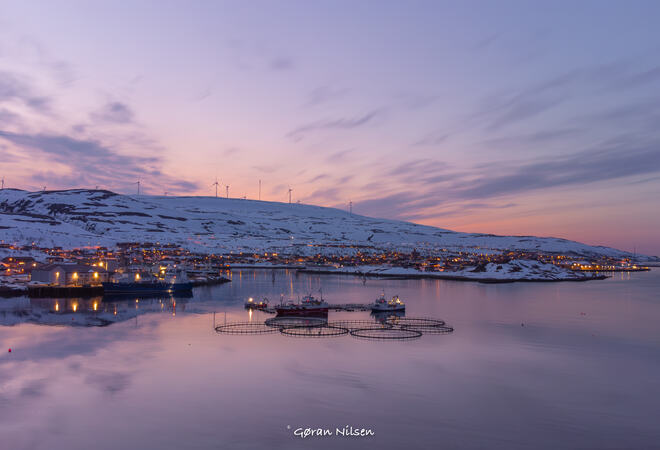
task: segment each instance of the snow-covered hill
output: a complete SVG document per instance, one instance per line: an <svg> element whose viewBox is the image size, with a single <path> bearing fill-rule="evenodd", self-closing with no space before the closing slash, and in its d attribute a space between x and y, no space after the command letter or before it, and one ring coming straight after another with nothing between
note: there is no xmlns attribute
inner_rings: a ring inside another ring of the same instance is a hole
<svg viewBox="0 0 660 450"><path fill-rule="evenodd" d="M33 242L41 246L61 246L65 248L100 245L108 246L125 241L175 243L194 251L213 253L227 253L231 251L263 251L300 254L321 252L334 253L347 250L337 249L341 245L363 245L375 249L440 249L482 252L505 250L535 250L585 256L603 255L616 257L631 256L627 253L612 248L591 246L563 239L522 236L499 236L458 232L400 221L370 218L335 209L309 205L208 197L126 196L103 190L77 190L32 192L10 189L0 190L0 239L6 243L28 244Z"/></svg>

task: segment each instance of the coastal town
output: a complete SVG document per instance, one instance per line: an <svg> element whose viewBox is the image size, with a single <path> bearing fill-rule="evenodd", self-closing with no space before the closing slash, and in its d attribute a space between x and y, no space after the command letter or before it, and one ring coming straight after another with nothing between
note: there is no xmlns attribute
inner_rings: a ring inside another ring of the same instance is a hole
<svg viewBox="0 0 660 450"><path fill-rule="evenodd" d="M0 296L13 296L28 295L35 296L57 295L72 296L103 294L102 285L111 281L119 274L137 279L148 276L162 278L175 270L184 271L195 285L215 284L228 281L231 269L250 268L273 269L288 269L321 273L340 273L364 276L428 278L472 278L478 281L491 280L477 275L487 272L487 267L494 267L496 271L513 262L525 261L535 267L552 266L565 273L575 273L575 279L584 280L603 277L608 272L650 270L647 266L639 264L631 259L610 258L586 259L569 255L527 251L465 251L453 252L443 248L438 252L414 250L410 252L384 251L380 252L366 246L337 246L337 253L325 251L310 254L308 248L286 254L270 252L258 253L233 252L221 254L196 253L175 244L126 242L111 248L102 247L65 249L60 247L46 248L30 245L19 246L14 244L0 243L0 255L4 255L0 261ZM509 269L513 275L521 270L520 264ZM516 280L515 275L506 278Z"/></svg>

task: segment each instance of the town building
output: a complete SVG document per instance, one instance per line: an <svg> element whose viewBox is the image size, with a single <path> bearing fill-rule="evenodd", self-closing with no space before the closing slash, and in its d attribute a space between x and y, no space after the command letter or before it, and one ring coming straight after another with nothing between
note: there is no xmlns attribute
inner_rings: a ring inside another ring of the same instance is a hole
<svg viewBox="0 0 660 450"><path fill-rule="evenodd" d="M32 270L31 277L31 281L52 285L65 286L82 286L97 285L103 282L107 282L109 277L108 271L104 268L80 264L46 264Z"/></svg>

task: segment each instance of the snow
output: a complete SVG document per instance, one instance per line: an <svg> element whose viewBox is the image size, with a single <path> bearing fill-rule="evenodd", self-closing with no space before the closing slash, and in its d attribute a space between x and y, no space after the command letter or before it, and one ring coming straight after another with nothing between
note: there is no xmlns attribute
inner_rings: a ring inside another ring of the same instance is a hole
<svg viewBox="0 0 660 450"><path fill-rule="evenodd" d="M457 271L428 272L412 268L380 266L353 266L341 267L309 268L305 270L324 272L373 276L394 277L418 277L448 279L466 279L478 281L551 281L583 280L591 278L591 274L587 274L560 267L552 264L547 264L532 260L513 260L506 263L488 263L483 268L469 267Z"/></svg>
<svg viewBox="0 0 660 450"><path fill-rule="evenodd" d="M89 246L113 246L118 242L155 242L176 244L195 252L223 254L233 252L279 252L283 254L350 254L358 250L347 246L365 246L359 250L370 252L388 250L409 251L413 249L452 252L491 253L506 250L526 250L570 254L580 257L631 257L629 253L610 248L593 246L557 238L543 238L527 236L501 236L454 232L449 230L400 221L371 218L336 209L310 205L209 197L132 196L117 194L107 191L81 189L64 191L30 192L5 188L0 193L0 240L5 243L30 244L46 247L60 246L66 248Z"/></svg>

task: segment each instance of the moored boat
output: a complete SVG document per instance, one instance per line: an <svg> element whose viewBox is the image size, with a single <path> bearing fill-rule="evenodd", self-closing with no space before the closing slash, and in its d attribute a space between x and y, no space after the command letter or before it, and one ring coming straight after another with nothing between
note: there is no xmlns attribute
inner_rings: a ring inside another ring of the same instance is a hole
<svg viewBox="0 0 660 450"><path fill-rule="evenodd" d="M255 301L251 296L245 303L245 308L248 309L265 309L267 308L269 304L269 300L268 299L264 297L263 300L259 301Z"/></svg>
<svg viewBox="0 0 660 450"><path fill-rule="evenodd" d="M180 272L168 277L159 278L152 275L136 273L134 274L124 274L114 277L112 281L102 283L105 294L132 294L136 293L143 294L147 293L151 294L156 293L173 293L188 292L192 290L193 284L187 278L185 272Z"/></svg>
<svg viewBox="0 0 660 450"><path fill-rule="evenodd" d="M310 295L306 295L299 304L291 301L284 303L282 303L275 308L278 315L287 316L309 316L328 315L329 304L322 299L318 299Z"/></svg>
<svg viewBox="0 0 660 450"><path fill-rule="evenodd" d="M391 300L387 301L383 293L371 306L372 311L390 312L391 311L401 311L405 310L405 302L401 301L398 295L393 296Z"/></svg>

